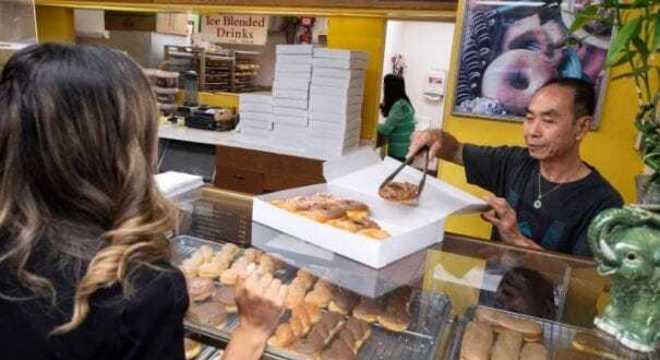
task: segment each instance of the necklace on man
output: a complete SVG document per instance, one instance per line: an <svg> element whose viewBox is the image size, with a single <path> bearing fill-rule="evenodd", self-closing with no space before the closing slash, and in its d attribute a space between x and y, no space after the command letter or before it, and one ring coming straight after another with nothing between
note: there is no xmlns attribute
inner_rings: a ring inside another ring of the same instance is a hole
<svg viewBox="0 0 660 360"><path fill-rule="evenodd" d="M533 203L534 208L536 209L540 209L543 205L542 199L549 194L561 187L562 183L560 183L555 186L550 190L545 193L541 193L541 175L540 170L539 168L538 175L538 194L536 199Z"/></svg>

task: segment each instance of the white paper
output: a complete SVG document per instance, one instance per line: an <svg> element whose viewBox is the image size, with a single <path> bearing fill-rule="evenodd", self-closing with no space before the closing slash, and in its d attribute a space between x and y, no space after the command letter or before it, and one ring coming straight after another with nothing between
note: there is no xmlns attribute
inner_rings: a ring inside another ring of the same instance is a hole
<svg viewBox="0 0 660 360"><path fill-rule="evenodd" d="M276 126L281 125L289 125L299 127L308 127L309 123L307 117L285 116L277 116L276 114L274 122Z"/></svg>
<svg viewBox="0 0 660 360"><path fill-rule="evenodd" d="M172 171L161 173L155 175L156 185L166 198L171 198L177 196L186 192L194 190L204 185L202 177L200 176L184 173Z"/></svg>
<svg viewBox="0 0 660 360"><path fill-rule="evenodd" d="M293 78L281 78L277 79L273 82L273 87L274 91L285 89L304 91L309 91L310 81L303 79L302 80ZM275 97L283 97L276 94L275 92Z"/></svg>
<svg viewBox="0 0 660 360"><path fill-rule="evenodd" d="M256 128L260 129L269 130L269 131L273 129L273 124L272 120L270 121L250 120L252 119L241 118L240 122L242 125L242 127L252 128ZM249 129L248 132L250 131Z"/></svg>
<svg viewBox="0 0 660 360"><path fill-rule="evenodd" d="M299 73L304 74L311 75L312 71L312 67L311 63L309 64L279 64L275 63L275 73Z"/></svg>
<svg viewBox="0 0 660 360"><path fill-rule="evenodd" d="M312 83L310 87L310 94L314 95L327 96L347 97L362 96L363 92L363 88L358 86L359 87L349 87L351 88L339 87L325 86Z"/></svg>

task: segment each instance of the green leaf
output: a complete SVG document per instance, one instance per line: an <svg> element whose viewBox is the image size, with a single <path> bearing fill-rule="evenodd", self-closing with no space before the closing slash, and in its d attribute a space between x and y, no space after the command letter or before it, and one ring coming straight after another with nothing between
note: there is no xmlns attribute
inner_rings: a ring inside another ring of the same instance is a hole
<svg viewBox="0 0 660 360"><path fill-rule="evenodd" d="M651 47L652 51L659 51L660 49L660 12L655 15L654 27L655 25L655 33L653 38L652 41Z"/></svg>
<svg viewBox="0 0 660 360"><path fill-rule="evenodd" d="M576 31L582 28L586 24L590 22L598 19L597 15L599 7L599 4L593 4L584 8L576 13L574 22L571 25L569 30L571 33Z"/></svg>
<svg viewBox="0 0 660 360"><path fill-rule="evenodd" d="M648 48L647 49L647 44L638 36L637 36L632 39L632 42L635 47L639 53L642 57L643 58L647 58L650 52Z"/></svg>
<svg viewBox="0 0 660 360"><path fill-rule="evenodd" d="M630 52L625 51L625 49L620 50L620 57L611 59L610 60L609 55L605 65L608 67L616 67L629 62L634 56L634 54ZM608 61L612 61L611 63Z"/></svg>
<svg viewBox="0 0 660 360"><path fill-rule="evenodd" d="M607 58L606 63L607 66L612 66L607 64L613 64L619 57L621 52L625 50L632 38L636 37L638 35L641 28L641 18L637 18L628 22L622 27L617 32L616 36L612 42L609 49Z"/></svg>

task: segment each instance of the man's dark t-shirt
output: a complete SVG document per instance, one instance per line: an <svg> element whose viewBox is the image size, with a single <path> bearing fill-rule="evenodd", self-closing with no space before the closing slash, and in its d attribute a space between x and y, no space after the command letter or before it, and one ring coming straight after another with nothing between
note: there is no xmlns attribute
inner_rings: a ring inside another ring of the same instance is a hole
<svg viewBox="0 0 660 360"><path fill-rule="evenodd" d="M596 169L587 164L592 171L588 176L577 181L561 185L554 190L557 184L547 181L541 175L540 180L542 199L542 208L536 209L533 205L539 194L539 161L531 157L526 148L516 147L490 147L465 144L463 153L463 157L468 182L481 187L493 193L497 196L505 198L516 212L520 231L525 236L533 240L545 249L582 256L592 256L586 237L588 227L592 219L600 212L608 208L619 207L623 205L622 197L600 174ZM500 240L497 229L493 228L492 239Z"/></svg>

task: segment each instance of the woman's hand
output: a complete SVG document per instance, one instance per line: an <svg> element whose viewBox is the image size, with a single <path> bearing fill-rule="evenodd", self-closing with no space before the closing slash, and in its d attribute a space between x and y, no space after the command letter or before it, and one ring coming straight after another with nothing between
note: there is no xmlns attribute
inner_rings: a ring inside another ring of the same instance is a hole
<svg viewBox="0 0 660 360"><path fill-rule="evenodd" d="M269 274L260 274L255 272L239 284L236 290L236 300L239 312L241 326L256 332L266 334L266 336L270 336L277 326L278 322L284 311L284 303L287 292L287 286L282 284L279 279L275 279Z"/></svg>
<svg viewBox="0 0 660 360"><path fill-rule="evenodd" d="M284 312L284 304L288 288L278 279L273 279L272 275L253 272L249 277L239 283L236 289L236 300L239 312L240 324L233 334L224 356L224 360L239 360L260 359L268 339L274 331L280 318Z"/></svg>

